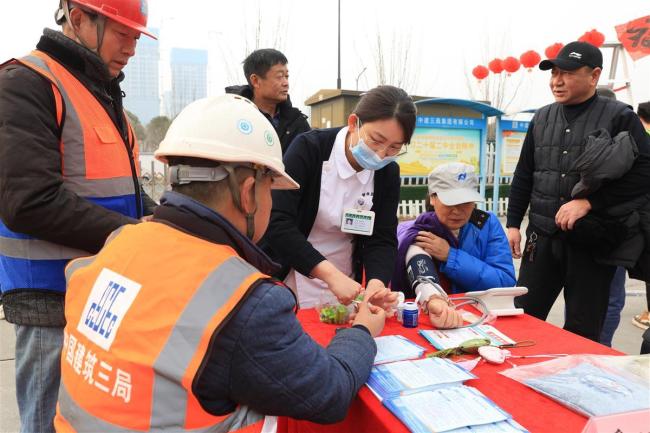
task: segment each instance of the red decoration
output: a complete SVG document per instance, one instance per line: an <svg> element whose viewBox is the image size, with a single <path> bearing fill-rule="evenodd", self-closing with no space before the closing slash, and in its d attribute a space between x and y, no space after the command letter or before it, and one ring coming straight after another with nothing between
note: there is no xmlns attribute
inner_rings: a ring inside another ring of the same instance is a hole
<svg viewBox="0 0 650 433"><path fill-rule="evenodd" d="M548 60L549 59L555 59L557 56L559 52L563 47L564 46L563 44L558 42L553 44L549 46L545 49L545 54Z"/></svg>
<svg viewBox="0 0 650 433"><path fill-rule="evenodd" d="M509 76L513 73L518 71L520 67L520 61L515 58L511 56L509 56L504 59L502 63L504 68L508 73Z"/></svg>
<svg viewBox="0 0 650 433"><path fill-rule="evenodd" d="M521 65L528 69L529 73L541 60L541 56L534 50L530 50L523 53L520 58Z"/></svg>
<svg viewBox="0 0 650 433"><path fill-rule="evenodd" d="M489 71L486 67L482 65L478 65L472 70L472 74L473 74L475 78L477 78L479 82L485 78L489 75Z"/></svg>
<svg viewBox="0 0 650 433"><path fill-rule="evenodd" d="M504 68L503 67L502 60L498 58L496 58L489 62L488 67L492 73L497 74L501 73L502 72Z"/></svg>
<svg viewBox="0 0 650 433"><path fill-rule="evenodd" d="M606 37L601 33L595 29L592 30L583 34L578 40L582 42L586 42L598 47L602 46Z"/></svg>
<svg viewBox="0 0 650 433"><path fill-rule="evenodd" d="M650 55L650 15L649 15L628 22L628 23L616 26L617 37L633 60L635 61L645 56Z"/></svg>

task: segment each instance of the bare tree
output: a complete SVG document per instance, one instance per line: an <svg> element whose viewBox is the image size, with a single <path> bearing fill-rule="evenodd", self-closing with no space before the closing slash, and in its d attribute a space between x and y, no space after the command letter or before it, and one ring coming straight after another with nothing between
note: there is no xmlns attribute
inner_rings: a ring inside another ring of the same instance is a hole
<svg viewBox="0 0 650 433"><path fill-rule="evenodd" d="M477 83L475 78L471 75L471 69L465 60L464 70L467 87L473 100L474 99L487 101L493 106L506 113L516 98L523 83L525 75L519 71L511 75L504 71L498 74L490 73L486 78ZM495 47L491 47L489 37L483 38L484 42L483 53L481 57L481 64L487 66L492 59L499 57L504 57L503 53L508 53L508 48L506 45L507 36L505 34L502 40L497 42Z"/></svg>
<svg viewBox="0 0 650 433"><path fill-rule="evenodd" d="M226 76L227 85L242 84L242 70L241 65L243 60L252 52L261 48L274 48L280 51L284 51L286 43L288 39L289 19L289 14L279 13L277 21L273 23L263 20L262 3L258 1L255 20L244 19L240 41L243 40L243 51L236 49L233 52L232 45L222 38L216 38L215 43L222 59L221 63ZM246 9L246 3L243 3L244 7L243 12L244 16L249 16ZM214 32L215 36L219 32Z"/></svg>
<svg viewBox="0 0 650 433"><path fill-rule="evenodd" d="M499 74L490 73L490 75L479 83L475 84L475 79L465 67L465 76L468 88L472 99L487 101L493 106L504 112L508 112L512 104L515 100L524 81L524 75L518 72L511 75L507 74L505 71Z"/></svg>
<svg viewBox="0 0 650 433"><path fill-rule="evenodd" d="M390 84L401 88L410 93L414 90L418 83L420 69L413 61L417 56L413 55L412 51L411 34L408 32L401 32L393 31L387 44L381 33L377 29L375 43L372 49L377 77L377 83L380 85Z"/></svg>

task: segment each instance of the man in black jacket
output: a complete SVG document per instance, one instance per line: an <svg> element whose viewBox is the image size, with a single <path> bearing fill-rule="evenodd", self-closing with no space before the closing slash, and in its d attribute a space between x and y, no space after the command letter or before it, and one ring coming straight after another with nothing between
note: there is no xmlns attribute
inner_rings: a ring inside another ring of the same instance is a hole
<svg viewBox="0 0 650 433"><path fill-rule="evenodd" d="M137 40L146 30L146 0L73 0L62 0L56 15L57 23L63 25L63 33L46 29L36 48L29 56L8 62L0 68L0 281L6 318L16 328L16 390L23 432L52 432L60 375L60 360L63 341L65 281L63 268L69 259L99 251L109 234L122 225L136 223L142 217L152 213L153 202L142 191L138 177L137 143L124 113L119 83L123 78L122 69L134 53Z"/></svg>
<svg viewBox="0 0 650 433"><path fill-rule="evenodd" d="M573 42L566 45L558 54L557 58L540 62L540 70L552 70L550 84L556 102L539 109L529 127L515 172L511 189L507 220L508 235L513 257L522 259L518 284L529 287L528 294L518 298L517 302L527 313L544 320L562 288L566 303L565 329L598 342L608 302L610 282L616 267L596 263L591 250L569 241L567 235L584 216L642 196L650 192L650 142L633 110L625 104L596 95L596 88L602 69L602 54L599 49L587 43ZM572 200L571 190L581 177L574 167L574 163L584 149L585 139L598 128L605 128L612 138L622 131L628 131L637 144L640 154L631 169L621 178L611 181L586 198ZM530 210L526 244L522 258L520 224L530 203Z"/></svg>
<svg viewBox="0 0 650 433"><path fill-rule="evenodd" d="M254 102L260 110L273 126L280 138L283 154L285 153L295 136L299 134L311 130L306 117L300 110L292 106L288 93L289 89L287 59L280 51L273 49L260 49L253 52L244 60L243 65L244 72L248 85L226 87L226 92L241 95Z"/></svg>

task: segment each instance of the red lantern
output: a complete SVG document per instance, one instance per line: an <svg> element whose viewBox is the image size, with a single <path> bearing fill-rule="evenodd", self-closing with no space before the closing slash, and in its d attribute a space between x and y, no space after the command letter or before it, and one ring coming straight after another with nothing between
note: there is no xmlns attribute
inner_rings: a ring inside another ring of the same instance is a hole
<svg viewBox="0 0 650 433"><path fill-rule="evenodd" d="M518 71L520 67L520 61L515 58L511 56L507 57L503 60L503 65L504 69L508 72L508 75L511 75L513 73Z"/></svg>
<svg viewBox="0 0 650 433"><path fill-rule="evenodd" d="M492 73L497 74L501 73L502 72L504 68L503 67L502 60L498 58L496 58L489 62L488 67Z"/></svg>
<svg viewBox="0 0 650 433"><path fill-rule="evenodd" d="M563 47L564 46L563 44L558 42L553 44L549 46L545 49L545 54L548 60L549 59L555 59L557 56L559 52Z"/></svg>
<svg viewBox="0 0 650 433"><path fill-rule="evenodd" d="M592 42L596 47L600 47L604 44L605 40L605 35L600 32L594 29L593 31L592 29Z"/></svg>
<svg viewBox="0 0 650 433"><path fill-rule="evenodd" d="M535 50L530 50L523 53L520 57L520 61L523 66L528 69L529 72L533 70L531 69L536 66L541 61L541 57Z"/></svg>
<svg viewBox="0 0 650 433"><path fill-rule="evenodd" d="M599 48L604 43L605 37L604 35L595 29L592 30L583 34L578 40L582 42L586 42L591 44Z"/></svg>
<svg viewBox="0 0 650 433"><path fill-rule="evenodd" d="M486 67L482 65L478 65L472 70L472 74L473 74L475 78L477 78L479 82L485 78L489 75L489 71Z"/></svg>

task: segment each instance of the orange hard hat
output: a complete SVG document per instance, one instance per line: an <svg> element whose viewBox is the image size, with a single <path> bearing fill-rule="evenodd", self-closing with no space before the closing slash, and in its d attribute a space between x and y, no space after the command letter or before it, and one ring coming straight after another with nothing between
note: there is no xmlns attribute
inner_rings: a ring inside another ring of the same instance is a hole
<svg viewBox="0 0 650 433"><path fill-rule="evenodd" d="M125 26L145 34L153 39L157 39L146 27L148 15L148 4L147 0L69 0L69 2L90 10Z"/></svg>

